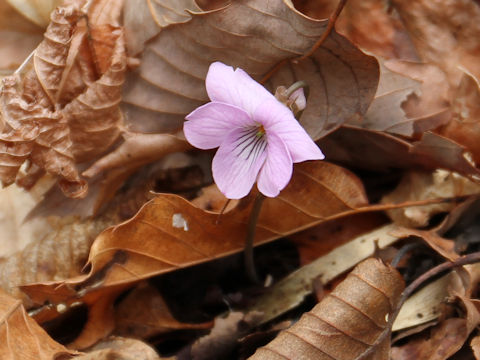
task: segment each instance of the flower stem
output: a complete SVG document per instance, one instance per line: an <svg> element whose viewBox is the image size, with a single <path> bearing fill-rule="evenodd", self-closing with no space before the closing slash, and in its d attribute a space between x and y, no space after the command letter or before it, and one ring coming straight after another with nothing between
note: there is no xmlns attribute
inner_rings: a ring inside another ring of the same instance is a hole
<svg viewBox="0 0 480 360"><path fill-rule="evenodd" d="M309 86L305 81L301 80L302 81L298 81L291 85L286 91L285 95L287 99L297 90L301 88L304 88L304 91L308 93L309 89Z"/></svg>
<svg viewBox="0 0 480 360"><path fill-rule="evenodd" d="M254 246L253 246L256 229L256 227L263 202L265 198L264 194L258 193L256 197L250 214L249 221L247 227L247 233L244 251L244 261L246 273L249 279L254 283L260 283L256 270L254 262L253 250Z"/></svg>

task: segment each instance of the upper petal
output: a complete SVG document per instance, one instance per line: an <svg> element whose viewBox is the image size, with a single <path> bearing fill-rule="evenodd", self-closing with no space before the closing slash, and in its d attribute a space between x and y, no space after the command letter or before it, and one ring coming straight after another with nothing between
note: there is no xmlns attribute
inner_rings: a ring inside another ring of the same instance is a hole
<svg viewBox="0 0 480 360"><path fill-rule="evenodd" d="M215 102L210 102L196 109L185 117L188 121L184 122L184 133L187 141L197 148L204 149L218 148L231 129L255 125L250 116L243 110L237 107L227 104Z"/></svg>
<svg viewBox="0 0 480 360"><path fill-rule="evenodd" d="M237 106L243 109L252 115L260 104L265 101L275 99L273 95L269 92L260 84L254 80L244 71L238 68L235 70L231 67L219 62L213 62L210 66L206 79L206 88L209 98L213 101L223 102Z"/></svg>
<svg viewBox="0 0 480 360"><path fill-rule="evenodd" d="M273 133L280 137L285 144L289 152L294 163L309 160L319 160L324 159L324 155L318 147L295 118L290 110L284 105L275 99L274 101L268 101L261 104L253 116L253 120L262 124L265 128L268 135Z"/></svg>
<svg viewBox="0 0 480 360"><path fill-rule="evenodd" d="M213 160L212 167L213 177L220 191L229 199L239 199L245 196L249 193L257 178L259 172L265 161L267 143L264 137L256 137L257 128L251 128L249 129L234 129L228 134L222 143Z"/></svg>
<svg viewBox="0 0 480 360"><path fill-rule="evenodd" d="M260 192L266 196L271 197L276 197L283 188L287 185L291 178L293 170L293 164L288 149L282 140L275 134L268 134L268 142L266 159L258 177L257 186Z"/></svg>

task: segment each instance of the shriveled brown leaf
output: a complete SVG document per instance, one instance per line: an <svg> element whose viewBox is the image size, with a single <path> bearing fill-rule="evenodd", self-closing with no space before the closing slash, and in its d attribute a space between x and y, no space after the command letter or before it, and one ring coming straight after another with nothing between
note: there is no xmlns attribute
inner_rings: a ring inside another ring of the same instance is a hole
<svg viewBox="0 0 480 360"><path fill-rule="evenodd" d="M70 351L60 344L56 342L32 319L27 315L21 301L10 296L0 290L0 358L5 359L42 359L49 360L61 355L72 355L76 352Z"/></svg>
<svg viewBox="0 0 480 360"><path fill-rule="evenodd" d="M382 203L394 203L412 200L420 200L440 198L457 197L480 193L480 185L469 180L454 173L438 170L432 173L428 172L411 171L406 173L397 187L393 191L382 198ZM442 204L436 204L420 207L411 207L403 209L396 209L388 210L387 213L397 224L407 227L422 227L426 226L433 215L443 212L447 212L456 206L452 203L444 203Z"/></svg>
<svg viewBox="0 0 480 360"><path fill-rule="evenodd" d="M158 290L150 285L144 283L141 284L119 303L116 310L116 321L115 334L126 337L140 338L144 339L174 330L199 329L209 329L213 324L209 322L201 324L182 323L174 318Z"/></svg>
<svg viewBox="0 0 480 360"><path fill-rule="evenodd" d="M231 3L220 10L202 13L192 13L192 19L186 23L165 28L146 45L139 71L128 80L124 97L125 109L133 129L142 132L173 132L181 129L185 115L208 100L204 85L204 80L210 63L220 61L233 66L242 68L258 80L280 61L300 56L308 51L325 30L327 20L313 20L296 11L289 1L277 0L273 1L249 0ZM305 80L310 86L309 100L300 121L312 137L316 139L330 132L349 119L360 116L365 112L372 97L378 80L378 66L376 60L362 53L341 36L334 32L310 58L282 66L266 84L273 92L280 85L288 86L298 80ZM138 27L134 31L143 32L143 27Z"/></svg>
<svg viewBox="0 0 480 360"><path fill-rule="evenodd" d="M161 360L161 359L153 348L140 340L127 338L115 337L111 337L99 343L92 348L91 348L89 352L83 355L77 357L74 359L83 360Z"/></svg>
<svg viewBox="0 0 480 360"><path fill-rule="evenodd" d="M89 260L92 265L92 271L84 280L84 286L99 288L126 284L183 267L211 260L243 250L251 202L246 206L239 206L221 217L218 224L218 214L207 212L193 206L185 200L175 195L163 194L146 204L134 218L115 227L108 229L98 237L92 247ZM340 167L324 162L319 161L302 163L295 167L293 179L284 191L276 198L269 198L264 201L257 227L256 244L264 243L317 224L340 215L352 213L368 204L361 182L351 173ZM57 285L38 284L24 289L41 303L49 296L47 290L52 286L58 290ZM75 284L80 279L72 279Z"/></svg>
<svg viewBox="0 0 480 360"><path fill-rule="evenodd" d="M309 312L304 314L300 320L289 329L281 332L274 340L264 347L260 348L249 359L260 359L264 360L275 359L352 359L361 354L373 345L387 324L386 318L395 308L405 285L401 275L393 268L375 259L370 259L359 264L335 290L325 298ZM384 344L374 355L376 359L388 359L389 347Z"/></svg>
<svg viewBox="0 0 480 360"><path fill-rule="evenodd" d="M319 144L328 159L361 168L378 171L382 169L403 168L419 167L431 170L441 168L457 172L465 176L480 176L480 171L468 159L468 152L464 147L446 138L430 132L424 133L419 141L412 142L381 132L347 126L343 126L339 130L320 140Z"/></svg>
<svg viewBox="0 0 480 360"><path fill-rule="evenodd" d="M77 4L58 8L52 15L52 21L47 30L45 38L36 50L28 70L20 76L5 78L0 96L1 117L5 124L0 139L2 151L0 162L0 179L6 186L15 181L21 164L28 160L39 168L59 177L62 190L68 195L74 197L84 196L86 191L86 181L80 178L76 163L93 158L110 147L119 135L122 116L118 105L120 101L126 62L122 31L112 25L89 23L92 27L90 32ZM102 53L107 59L96 56Z"/></svg>
<svg viewBox="0 0 480 360"><path fill-rule="evenodd" d="M471 340L470 345L473 351L476 360L480 359L480 336L477 335Z"/></svg>

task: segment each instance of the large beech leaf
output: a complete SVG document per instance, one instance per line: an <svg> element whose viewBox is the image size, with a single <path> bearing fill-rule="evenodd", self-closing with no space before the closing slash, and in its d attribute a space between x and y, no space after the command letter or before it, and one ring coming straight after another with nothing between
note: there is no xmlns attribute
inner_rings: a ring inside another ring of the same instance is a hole
<svg viewBox="0 0 480 360"><path fill-rule="evenodd" d="M21 301L11 297L0 290L0 359L55 359L57 356L64 355L74 354L75 352L70 351L60 344L56 342L31 318L26 313Z"/></svg>
<svg viewBox="0 0 480 360"><path fill-rule="evenodd" d="M368 259L357 266L335 290L326 297L309 312L304 314L300 320L290 328L281 332L274 340L264 347L260 348L249 359L275 360L296 359L354 359L372 346L387 326L388 315L395 309L405 285L400 274L393 268L375 259ZM388 359L389 345L382 343L377 352L377 359Z"/></svg>
<svg viewBox="0 0 480 360"><path fill-rule="evenodd" d="M29 168L26 177L32 180L43 171L58 175L63 192L72 197L84 196L86 189L86 182L80 178L76 164L93 158L108 149L119 136L122 117L119 106L126 65L126 61L122 29L118 28L111 17L98 15L101 2L97 2L90 9L92 15L89 24L77 4L57 8L52 14L51 21L43 40L37 48L25 71L19 75L5 78L0 93L0 117L4 124L0 138L0 179L3 184L8 185L19 179L18 174L21 165L28 160L34 165ZM121 13L111 6L109 10L118 17ZM118 9L121 3L109 1Z"/></svg>
<svg viewBox="0 0 480 360"><path fill-rule="evenodd" d="M295 9L290 1L241 0L232 2L227 6L215 11L193 13L190 21L165 28L146 44L139 71L129 78L124 95L126 115L134 130L146 132L173 132L181 129L185 115L208 100L204 82L209 65L215 61L221 61L229 65L242 68L258 80L281 61L297 58L311 49L326 28L327 20L316 20L306 17ZM289 61L276 72L266 84L273 92L280 85L288 86L298 80L305 80L310 86L310 97L300 121L313 138L317 139L332 131L342 123L352 118L360 117L366 110L374 94L378 79L378 65L375 59L364 54L341 36L333 32L322 45L311 57L297 62ZM142 26L130 31L144 32Z"/></svg>
<svg viewBox="0 0 480 360"><path fill-rule="evenodd" d="M22 288L36 301L43 303L47 298L54 302L76 294L70 285L76 284L88 290L92 285L95 289L127 284L138 280L221 257L242 250L245 244L246 228L251 206L238 205L234 210L221 216L197 208L179 196L168 194L162 194L146 204L132 219L117 226L108 229L99 235L92 246L89 261L91 265L91 272L87 275L69 280L58 288L58 284L33 284ZM255 244L264 243L295 232L343 214L354 213L359 208L365 207L368 203L362 184L356 176L341 167L325 162L318 161L299 164L295 168L292 180L285 190L276 198L268 198L264 201L257 227Z"/></svg>

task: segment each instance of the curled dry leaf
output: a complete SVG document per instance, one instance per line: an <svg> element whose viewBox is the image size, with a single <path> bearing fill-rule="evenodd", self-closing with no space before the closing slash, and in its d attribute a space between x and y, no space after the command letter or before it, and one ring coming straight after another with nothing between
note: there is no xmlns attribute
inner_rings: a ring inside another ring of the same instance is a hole
<svg viewBox="0 0 480 360"><path fill-rule="evenodd" d="M67 195L73 197L81 197L85 195L87 188L86 182L80 178L76 164L90 159L107 150L114 142L120 133L119 126L123 118L118 105L121 99L121 91L126 65L122 30L109 25L101 28L93 26L90 34L84 17L75 4L57 8L52 14L52 20L42 42L37 48L26 72L16 76L5 78L0 94L0 113L4 126L0 138L0 179L6 186L17 180L20 167L26 160L35 165L30 168L37 172L39 168L60 178L59 184ZM108 61L109 66L105 66L105 61L95 55L99 53L110 54ZM33 177L32 171L27 168L27 177Z"/></svg>
<svg viewBox="0 0 480 360"><path fill-rule="evenodd" d="M175 195L163 194L144 205L137 215L130 220L103 232L96 240L92 247L89 260L92 265L91 273L83 278L83 287L97 289L134 282L138 280L228 255L242 250L245 242L246 230L251 204L240 206L218 218L218 214L204 211L195 207L185 200ZM285 190L276 198L269 198L264 201L257 227L256 244L264 243L342 215L356 212L358 208L367 206L368 202L361 182L349 171L326 162L304 162L295 167L293 178ZM46 300L43 296L49 296L47 289L51 287L57 288L57 284L38 284L23 288L41 303ZM59 286L68 288L68 282ZM78 283L79 279L72 279L73 283Z"/></svg>
<svg viewBox="0 0 480 360"><path fill-rule="evenodd" d="M386 327L388 315L395 309L404 286L403 278L395 269L375 259L368 259L360 264L326 297L309 312L304 314L300 320L290 328L282 332L271 342L264 347L260 348L249 359L275 360L294 359L354 359L372 346ZM388 359L389 343L383 345L377 350L376 359Z"/></svg>
<svg viewBox="0 0 480 360"><path fill-rule="evenodd" d="M63 355L72 355L76 352L70 351L60 344L56 342L32 319L27 315L21 301L11 297L0 290L0 359L54 359L58 356Z"/></svg>
<svg viewBox="0 0 480 360"><path fill-rule="evenodd" d="M326 28L327 20L313 20L296 11L290 1L275 0L266 2L262 0L234 1L217 11L193 13L190 21L165 28L155 37L149 41L145 49L139 71L128 79L124 96L124 103L128 121L136 132L174 132L181 129L186 114L208 101L204 83L208 67L213 61L221 61L229 65L241 68L259 80L280 62L299 57L311 49ZM295 62L291 61L272 76L265 85L273 91L280 85L289 86L297 80L305 80L310 86L309 100L300 121L313 138L317 139L332 131L349 119L361 116L366 110L374 94L378 78L378 65L375 59L364 54L341 36L333 32L318 50L309 58ZM131 31L144 32L143 26Z"/></svg>
<svg viewBox="0 0 480 360"><path fill-rule="evenodd" d="M411 200L419 200L454 197L476 194L480 192L480 185L454 173L442 170L438 170L434 172L421 172L412 170L406 173L397 187L393 191L382 198L382 203L393 203ZM436 204L420 207L412 207L401 209L396 209L388 210L387 213L392 220L397 224L407 227L422 227L426 226L433 215L443 212L447 212L455 207L455 203L445 203L441 204Z"/></svg>

